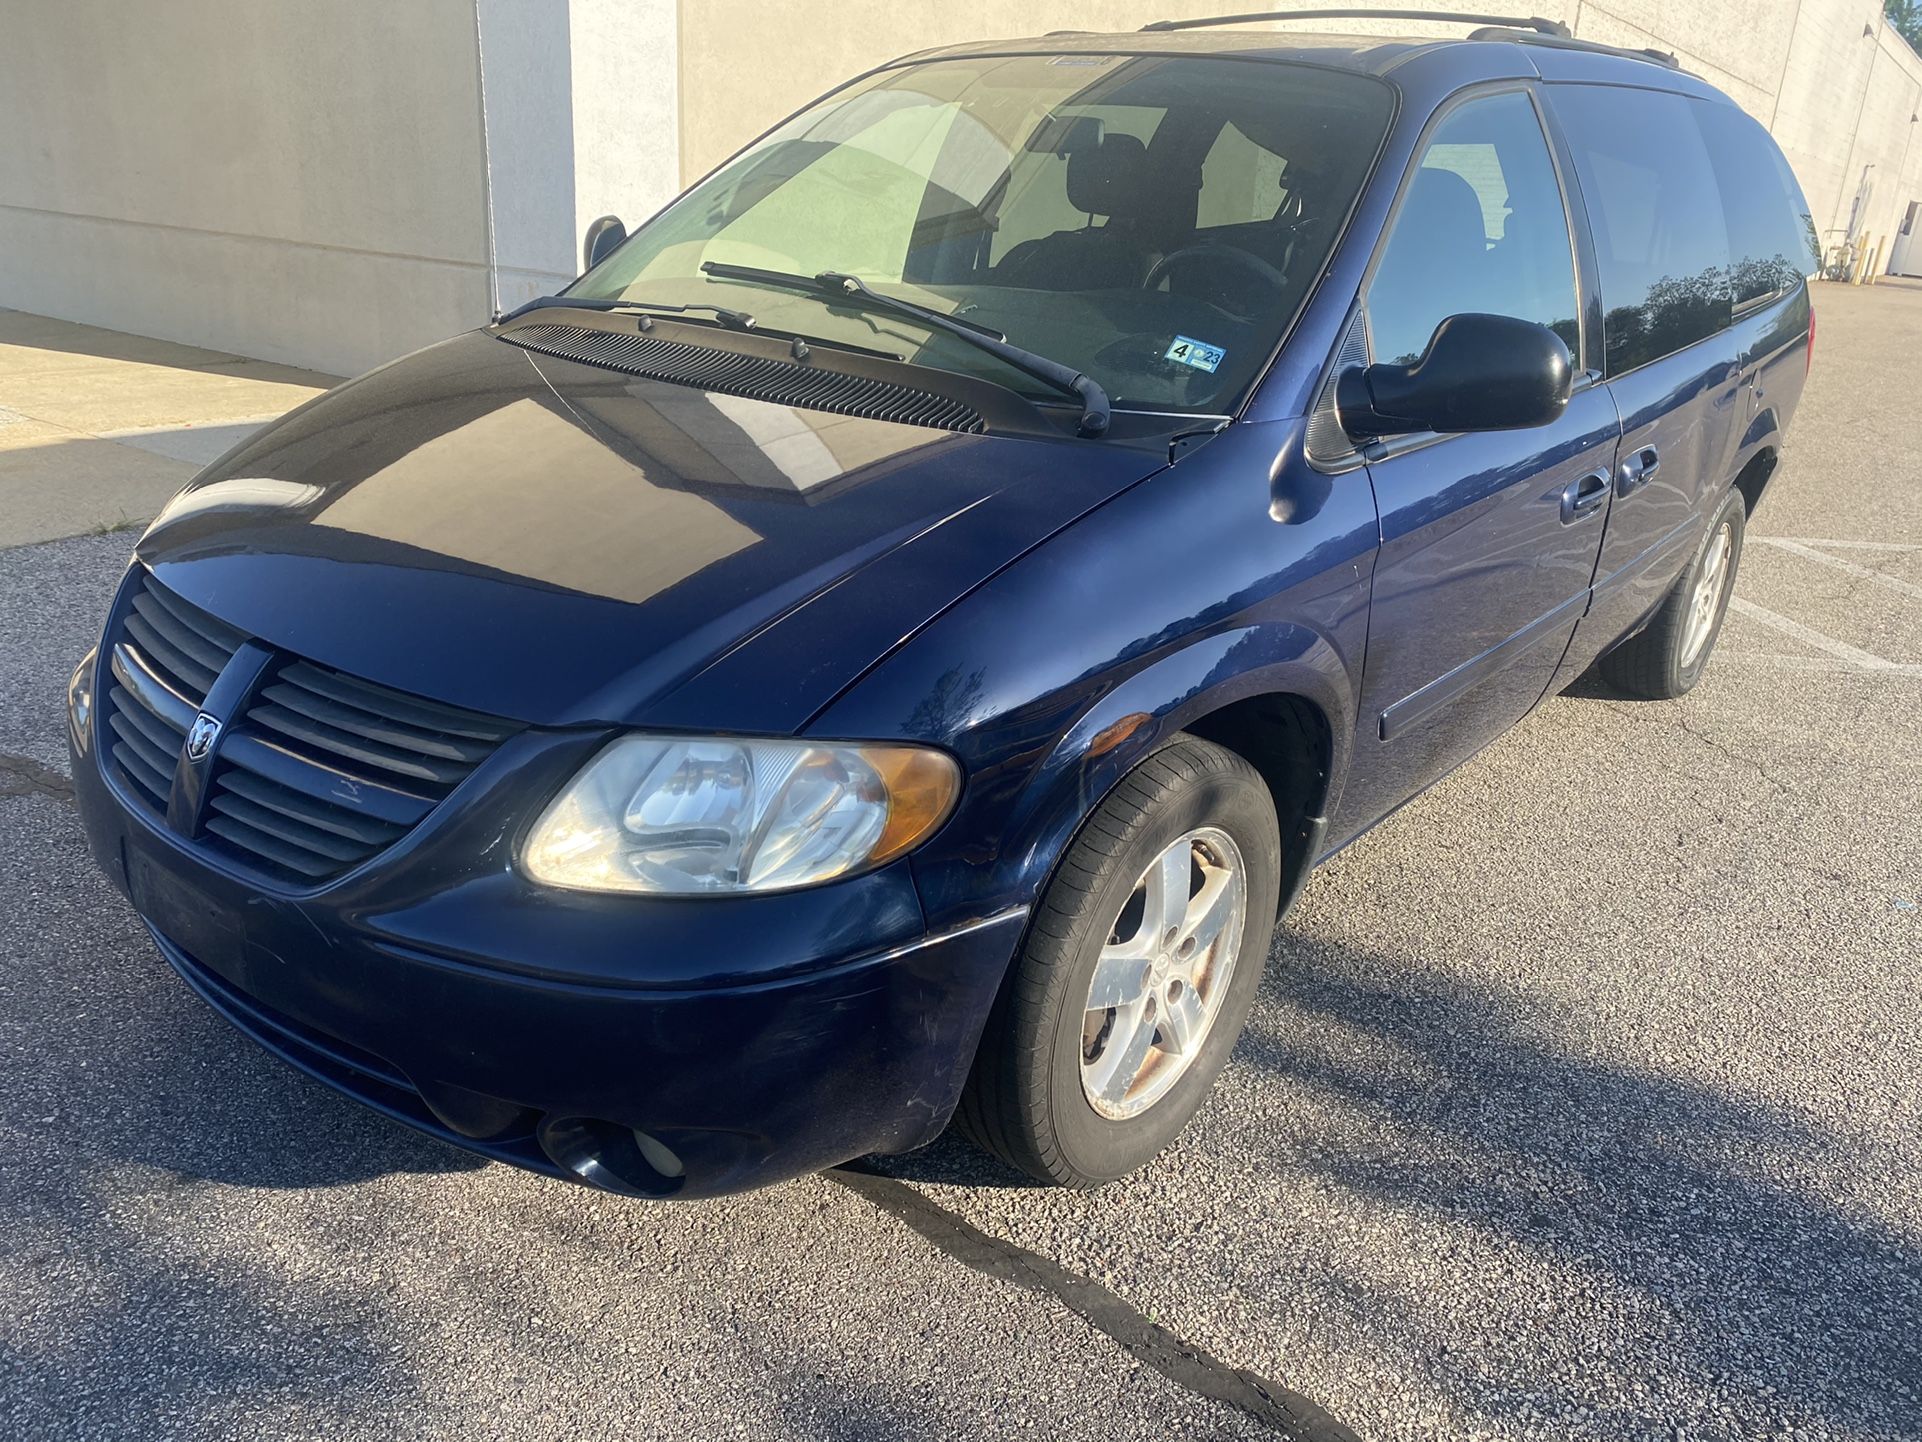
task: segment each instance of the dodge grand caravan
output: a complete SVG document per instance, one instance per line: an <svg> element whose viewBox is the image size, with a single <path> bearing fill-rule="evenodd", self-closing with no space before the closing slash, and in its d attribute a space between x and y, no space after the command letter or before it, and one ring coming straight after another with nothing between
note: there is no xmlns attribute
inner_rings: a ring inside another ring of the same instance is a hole
<svg viewBox="0 0 1922 1442"><path fill-rule="evenodd" d="M257 1042L390 1116L501 1160L638 1196L710 1196L929 1141L950 1123L1037 1179L1087 1186L1141 1167L1198 1109L1251 1009L1276 924L1312 868L1588 671L1641 698L1680 696L1700 677L1806 373L1813 233L1797 184L1762 127L1665 57L1580 43L1549 22L1492 23L1449 42L1349 38L1187 23L930 51L865 74L770 132L634 232L597 221L574 285L340 386L238 446L187 485L146 533L69 697L75 783L92 849L186 983Z"/></svg>

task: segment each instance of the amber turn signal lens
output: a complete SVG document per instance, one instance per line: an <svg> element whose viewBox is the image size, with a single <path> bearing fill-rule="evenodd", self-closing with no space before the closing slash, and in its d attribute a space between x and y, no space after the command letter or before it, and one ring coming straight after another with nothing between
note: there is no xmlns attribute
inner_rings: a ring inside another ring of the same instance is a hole
<svg viewBox="0 0 1922 1442"><path fill-rule="evenodd" d="M869 858L876 864L902 854L930 835L949 816L960 793L960 772L955 762L944 753L917 748L863 747L860 753L884 781L888 795L888 817Z"/></svg>

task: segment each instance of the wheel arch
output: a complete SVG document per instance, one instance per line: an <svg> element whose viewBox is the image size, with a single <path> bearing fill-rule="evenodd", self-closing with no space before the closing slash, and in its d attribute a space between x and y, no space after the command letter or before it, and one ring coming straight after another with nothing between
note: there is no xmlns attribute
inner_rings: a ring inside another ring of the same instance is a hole
<svg viewBox="0 0 1922 1442"><path fill-rule="evenodd" d="M1186 732L1238 754L1261 774L1273 801L1283 843L1283 861L1278 915L1285 915L1316 863L1326 827L1333 776L1333 731L1326 713L1313 699L1294 690L1257 693L1226 704L1186 724Z"/></svg>
<svg viewBox="0 0 1922 1442"><path fill-rule="evenodd" d="M1159 659L1109 690L1064 732L1034 771L1004 835L1002 893L1029 903L1039 896L1085 820L1129 770L1185 732L1240 754L1261 774L1275 803L1284 845L1283 908L1292 900L1318 855L1325 818L1336 797L1352 743L1354 703L1347 667L1329 639L1304 627L1287 623L1259 623L1212 634Z"/></svg>
<svg viewBox="0 0 1922 1442"><path fill-rule="evenodd" d="M1747 516L1752 517L1778 467L1778 453L1774 444L1766 444L1755 451L1735 475L1732 484L1743 496Z"/></svg>

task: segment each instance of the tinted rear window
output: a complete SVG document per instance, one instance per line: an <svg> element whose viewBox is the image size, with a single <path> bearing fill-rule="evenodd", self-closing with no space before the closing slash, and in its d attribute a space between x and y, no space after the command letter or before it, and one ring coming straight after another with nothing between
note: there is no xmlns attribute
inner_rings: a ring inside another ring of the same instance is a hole
<svg viewBox="0 0 1922 1442"><path fill-rule="evenodd" d="M1547 88L1572 151L1596 244L1605 309L1604 337L1607 373L1618 374L1675 352L1728 326L1732 314L1728 283L1729 243L1712 162L1689 100L1669 93L1589 85L1556 85Z"/></svg>
<svg viewBox="0 0 1922 1442"><path fill-rule="evenodd" d="M1815 226L1802 191L1773 140L1758 122L1734 107L1699 101L1693 103L1717 178L1727 224L1732 300L1738 306L1784 293L1819 267Z"/></svg>

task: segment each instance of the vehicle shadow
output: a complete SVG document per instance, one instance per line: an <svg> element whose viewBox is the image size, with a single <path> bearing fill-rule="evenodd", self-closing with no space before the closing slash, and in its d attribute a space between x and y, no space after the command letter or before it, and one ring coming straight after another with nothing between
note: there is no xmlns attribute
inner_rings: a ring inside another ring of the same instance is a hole
<svg viewBox="0 0 1922 1442"><path fill-rule="evenodd" d="M1633 702L1639 699L1615 687L1603 677L1594 665L1581 673L1557 694L1573 699L1581 699L1624 702Z"/></svg>
<svg viewBox="0 0 1922 1442"><path fill-rule="evenodd" d="M1635 1063L1574 1054L1533 1027L1515 1002L1398 958L1284 933L1255 1016L1236 1051L1236 1064L1251 1066L1358 1121L1367 1141L1319 1138L1286 1161L1384 1214L1418 1214L1478 1238L1503 1237L1571 1277L1600 1274L1612 1290L1637 1294L1662 1321L1654 1349L1666 1378L1650 1378L1650 1397L1690 1390L1724 1400L1738 1418L1793 1417L1863 1436L1922 1428L1922 1242L1846 1202L1844 1142L1794 1113ZM1492 1417L1513 1412L1513 1379L1495 1383L1439 1336L1421 1337L1421 1316L1395 1319L1436 1370L1437 1381ZM1531 1380L1535 1391L1565 1386L1569 1405L1600 1415L1622 1399L1585 1389L1581 1371ZM1689 1434L1684 1419L1651 1403L1634 1432L1660 1420ZM1410 1138L1405 1150L1381 1145L1383 1132ZM1737 1434L1762 1435L1746 1420Z"/></svg>
<svg viewBox="0 0 1922 1442"><path fill-rule="evenodd" d="M917 1183L978 1188L1041 1189L1043 1184L973 1146L952 1123L934 1142L911 1152L891 1155L879 1154L858 1158L837 1169Z"/></svg>

